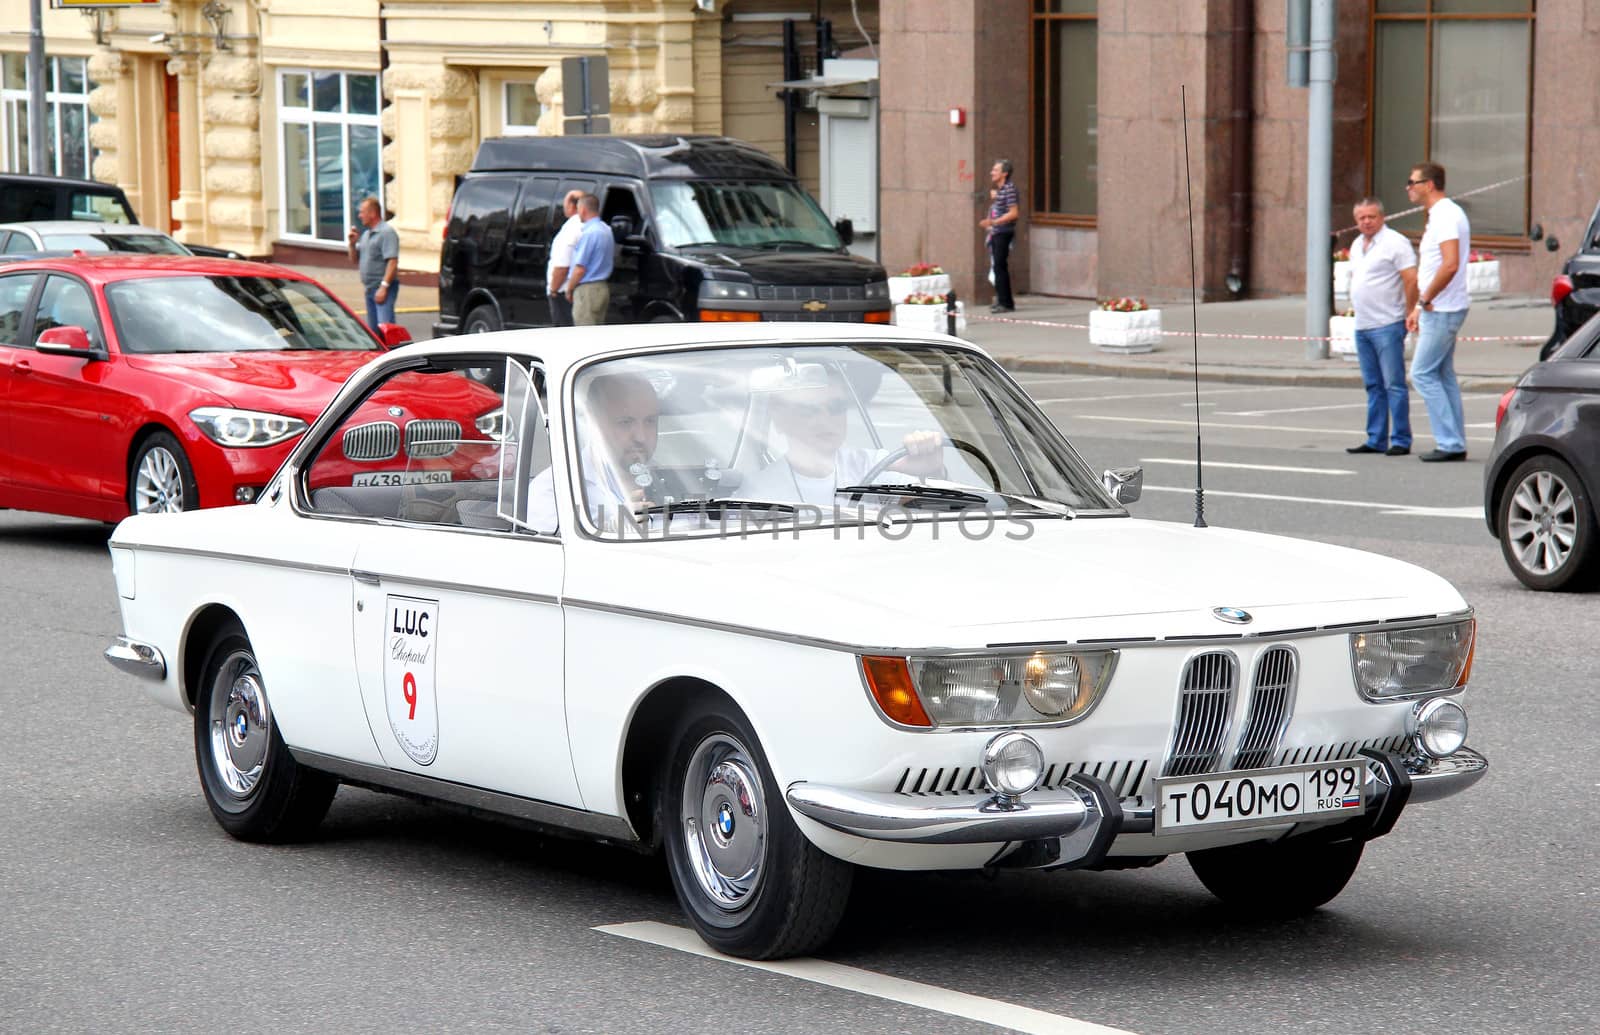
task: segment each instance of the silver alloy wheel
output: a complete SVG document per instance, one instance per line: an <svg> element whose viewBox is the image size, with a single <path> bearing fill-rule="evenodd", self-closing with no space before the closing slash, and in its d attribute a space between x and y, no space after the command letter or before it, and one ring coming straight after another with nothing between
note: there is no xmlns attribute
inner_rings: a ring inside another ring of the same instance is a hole
<svg viewBox="0 0 1600 1035"><path fill-rule="evenodd" d="M1516 486L1507 510L1506 533L1520 565L1531 574L1548 575L1560 569L1570 557L1578 535L1576 503L1568 485L1556 474L1547 470L1535 470Z"/></svg>
<svg viewBox="0 0 1600 1035"><path fill-rule="evenodd" d="M229 655L218 670L209 690L210 742L209 762L216 777L231 796L242 802L251 797L264 774L270 741L270 712L258 668L249 651L237 650Z"/></svg>
<svg viewBox="0 0 1600 1035"><path fill-rule="evenodd" d="M184 510L184 480L178 461L169 450L160 445L147 450L141 458L135 476L136 512L141 513L175 513Z"/></svg>
<svg viewBox="0 0 1600 1035"><path fill-rule="evenodd" d="M763 873L767 838L765 799L757 765L745 747L730 735L721 732L707 737L695 749L686 772L679 812L688 860L702 891L716 905L731 912L747 904L758 887Z"/></svg>

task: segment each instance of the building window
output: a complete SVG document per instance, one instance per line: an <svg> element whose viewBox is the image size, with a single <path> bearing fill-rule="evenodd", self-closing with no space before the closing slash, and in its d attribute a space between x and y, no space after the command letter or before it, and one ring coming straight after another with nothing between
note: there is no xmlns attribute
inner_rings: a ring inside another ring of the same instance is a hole
<svg viewBox="0 0 1600 1035"><path fill-rule="evenodd" d="M281 236L344 243L349 227L357 224L357 207L362 197L381 197L381 155L378 76L374 74L286 68L278 73L281 156Z"/></svg>
<svg viewBox="0 0 1600 1035"><path fill-rule="evenodd" d="M1034 0L1032 22L1033 216L1036 221L1093 226L1097 208L1097 0Z"/></svg>
<svg viewBox="0 0 1600 1035"><path fill-rule="evenodd" d="M537 97L535 81L506 81L503 85L503 113L502 132L507 135L535 135L539 133L538 123L544 109Z"/></svg>
<svg viewBox="0 0 1600 1035"><path fill-rule="evenodd" d="M88 105L87 59L79 57L51 57L46 59L46 170L54 175L81 178L91 177L93 153L89 144L89 127L95 120ZM29 172L29 89L26 54L6 53L0 56L0 159L0 167L9 172Z"/></svg>
<svg viewBox="0 0 1600 1035"><path fill-rule="evenodd" d="M1409 172L1418 162L1433 161L1446 168L1448 192L1469 213L1474 237L1525 237L1528 225L1531 69L1534 16L1532 0L1374 0L1372 8L1373 35L1370 175L1374 191L1392 213L1408 207L1404 185ZM1424 219L1419 213L1395 221L1401 230L1421 231Z"/></svg>

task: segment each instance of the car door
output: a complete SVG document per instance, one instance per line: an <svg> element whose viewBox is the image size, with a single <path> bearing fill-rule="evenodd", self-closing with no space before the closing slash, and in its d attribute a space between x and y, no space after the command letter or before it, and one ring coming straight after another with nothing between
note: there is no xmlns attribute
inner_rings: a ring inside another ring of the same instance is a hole
<svg viewBox="0 0 1600 1035"><path fill-rule="evenodd" d="M641 282L642 255L639 245L626 243L644 235L644 222L638 193L629 183L613 183L607 186L600 217L614 230L614 261L610 284L610 298L607 321L611 323L639 322L642 318L643 286Z"/></svg>
<svg viewBox="0 0 1600 1035"><path fill-rule="evenodd" d="M558 537L531 533L522 525L530 476L549 465L548 434L532 381L539 367L526 361L508 361L496 418L484 418L480 402L432 402L459 397L462 382L486 396L495 394L436 359L427 370L401 373L387 389L390 398L410 400L383 410L400 429L405 456L394 459L400 484L379 487L389 494L382 517L362 539L353 565L356 666L364 708L386 765L405 772L570 807L581 807L566 737L562 608L563 550ZM423 444L406 421L454 422L463 428L457 439L434 438ZM450 481L433 480L444 469Z"/></svg>
<svg viewBox="0 0 1600 1035"><path fill-rule="evenodd" d="M548 325L551 321L546 278L549 249L552 236L552 207L559 211L557 189L559 181L555 176L535 176L524 181L510 233L508 285L505 302L508 326Z"/></svg>
<svg viewBox="0 0 1600 1035"><path fill-rule="evenodd" d="M16 354L8 407L13 476L19 489L36 497L39 506L59 506L65 512L97 517L97 506L118 500L124 485L122 474L127 458L119 444L135 402L123 391L116 361L107 352L103 318L90 285L66 273L50 272L36 295L27 351ZM92 356L52 355L31 349L44 330L65 326L81 326L98 352Z"/></svg>
<svg viewBox="0 0 1600 1035"><path fill-rule="evenodd" d="M17 481L17 458L13 452L11 432L11 407L16 381L31 372L32 352L26 346L27 321L34 293L42 278L39 273L28 272L0 276L0 491L9 492Z"/></svg>

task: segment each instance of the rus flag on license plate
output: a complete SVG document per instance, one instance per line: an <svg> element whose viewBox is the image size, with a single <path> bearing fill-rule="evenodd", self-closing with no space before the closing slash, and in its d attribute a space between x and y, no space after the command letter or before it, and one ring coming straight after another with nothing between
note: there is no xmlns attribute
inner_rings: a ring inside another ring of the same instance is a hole
<svg viewBox="0 0 1600 1035"><path fill-rule="evenodd" d="M1359 794L1344 796L1340 799L1340 804L1341 808L1355 808L1361 806L1361 796Z"/></svg>

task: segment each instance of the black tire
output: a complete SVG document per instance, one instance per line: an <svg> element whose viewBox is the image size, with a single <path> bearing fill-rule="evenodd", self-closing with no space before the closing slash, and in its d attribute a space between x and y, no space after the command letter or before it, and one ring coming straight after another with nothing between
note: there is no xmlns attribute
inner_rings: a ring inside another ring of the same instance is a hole
<svg viewBox="0 0 1600 1035"><path fill-rule="evenodd" d="M199 509L199 495L193 469L177 439L167 431L156 431L143 440L130 459L127 499L131 513L168 513Z"/></svg>
<svg viewBox="0 0 1600 1035"><path fill-rule="evenodd" d="M1500 497L1496 524L1504 558L1512 573L1528 588L1544 591L1572 591L1585 589L1594 583L1600 564L1600 548L1595 543L1600 534L1591 495L1571 467L1555 455L1545 454L1528 458L1514 470Z"/></svg>
<svg viewBox="0 0 1600 1035"><path fill-rule="evenodd" d="M1311 836L1270 843L1256 842L1186 853L1190 866L1205 887L1226 904L1253 918L1287 919L1308 913L1337 897L1357 869L1365 844L1355 839L1329 843Z"/></svg>
<svg viewBox="0 0 1600 1035"><path fill-rule="evenodd" d="M477 306L469 311L462 324L461 334L476 334L497 332L503 329L503 325L498 313L492 305L485 304Z"/></svg>
<svg viewBox="0 0 1600 1035"><path fill-rule="evenodd" d="M820 851L797 828L752 729L742 715L727 702L702 700L691 706L675 727L659 787L658 809L671 879L680 903L697 932L711 946L727 954L752 959L772 959L811 953L832 937L845 911L854 867ZM708 832L699 817L714 815L716 826ZM691 780L698 789L687 804L685 790Z"/></svg>
<svg viewBox="0 0 1600 1035"><path fill-rule="evenodd" d="M236 627L220 634L208 654L196 696L194 735L197 766L204 795L215 819L231 836L248 842L283 843L303 839L315 829L327 812L338 785L333 777L301 766L293 759L278 733L250 643Z"/></svg>

